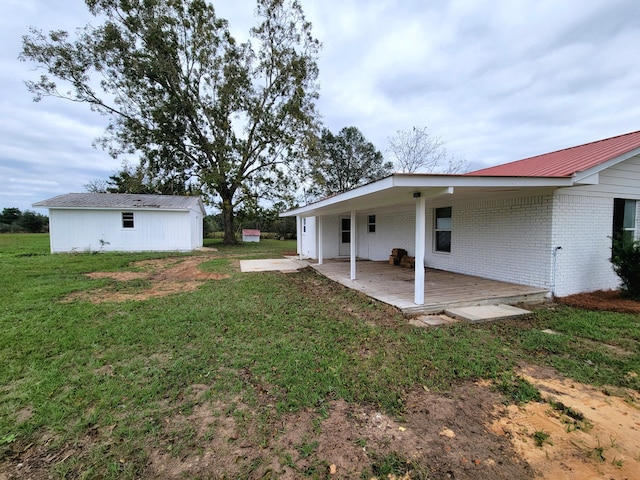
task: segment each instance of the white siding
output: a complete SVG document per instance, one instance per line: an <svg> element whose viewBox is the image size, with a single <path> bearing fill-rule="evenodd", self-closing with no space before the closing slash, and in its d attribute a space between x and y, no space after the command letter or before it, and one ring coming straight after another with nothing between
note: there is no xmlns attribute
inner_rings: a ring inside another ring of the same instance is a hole
<svg viewBox="0 0 640 480"><path fill-rule="evenodd" d="M600 172L599 177L599 181L597 185L588 185L561 189L559 193L570 195L586 196L584 195L593 196L636 199L640 201L640 156L636 156Z"/></svg>
<svg viewBox="0 0 640 480"><path fill-rule="evenodd" d="M191 236L191 241L189 250L193 250L199 248L203 246L203 217L201 212L189 211L189 217Z"/></svg>
<svg viewBox="0 0 640 480"><path fill-rule="evenodd" d="M339 228L340 216L331 216L329 217L323 217L323 223L322 227L324 240L323 241L323 253L325 258L337 258L339 255Z"/></svg>
<svg viewBox="0 0 640 480"><path fill-rule="evenodd" d="M376 215L376 233L368 233L367 229L368 219L368 215L359 216L358 221L358 245L359 247L357 255L362 258L377 261L388 260L390 254L393 248L401 248L406 249L409 255L414 256L415 244L414 236L415 222L415 212L389 215Z"/></svg>
<svg viewBox="0 0 640 480"><path fill-rule="evenodd" d="M196 218L200 216L190 212L131 210L84 210L50 209L51 252L116 251L158 251L191 250L202 245L202 232L201 221L196 223ZM122 228L122 211L134 211L134 228ZM195 223L200 225L199 230Z"/></svg>
<svg viewBox="0 0 640 480"><path fill-rule="evenodd" d="M393 247L405 248L411 256L415 247L414 240L415 215L411 214L376 215L376 233L368 233L367 224L369 215L358 215L355 235L351 236L356 242L357 250L356 254L359 258L377 261L387 260ZM324 258L339 258L340 220L343 216L336 215L323 217L323 248ZM317 236L317 219L313 217L307 217L307 232L302 234L302 254L310 258L317 258L316 240Z"/></svg>

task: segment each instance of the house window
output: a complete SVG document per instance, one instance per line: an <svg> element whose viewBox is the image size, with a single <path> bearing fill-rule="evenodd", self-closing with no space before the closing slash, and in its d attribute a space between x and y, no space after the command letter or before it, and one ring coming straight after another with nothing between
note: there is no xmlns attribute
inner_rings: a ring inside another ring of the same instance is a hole
<svg viewBox="0 0 640 480"><path fill-rule="evenodd" d="M306 233L307 229L307 218L305 217L303 218L302 219L302 232L305 233Z"/></svg>
<svg viewBox="0 0 640 480"><path fill-rule="evenodd" d="M342 218L341 221L341 243L346 244L350 243L351 233L351 227L350 218Z"/></svg>
<svg viewBox="0 0 640 480"><path fill-rule="evenodd" d="M451 252L451 231L452 221L451 217L452 211L452 207L435 208L435 250L439 252Z"/></svg>
<svg viewBox="0 0 640 480"><path fill-rule="evenodd" d="M376 216L374 215L369 215L368 218L368 233L375 233L376 231Z"/></svg>
<svg viewBox="0 0 640 480"><path fill-rule="evenodd" d="M629 239L633 241L636 237L636 200L621 199L617 198L614 200L613 223L613 231L612 236L613 240Z"/></svg>
<svg viewBox="0 0 640 480"><path fill-rule="evenodd" d="M134 228L134 213L132 212L122 212L122 227L125 228Z"/></svg>

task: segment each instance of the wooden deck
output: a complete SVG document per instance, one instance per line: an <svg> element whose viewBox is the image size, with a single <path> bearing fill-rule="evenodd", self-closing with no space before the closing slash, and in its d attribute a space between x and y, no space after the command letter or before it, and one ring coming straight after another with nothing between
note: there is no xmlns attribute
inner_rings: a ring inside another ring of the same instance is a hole
<svg viewBox="0 0 640 480"><path fill-rule="evenodd" d="M441 312L448 308L477 305L530 303L543 302L549 290L539 288L514 284L427 268L425 275L425 305L414 304L414 270L390 265L386 262L358 260L356 264L356 280L350 280L350 265L348 260L325 260L324 264L311 263L310 266L327 277L350 288L360 291L373 298L396 307L406 314L433 313Z"/></svg>

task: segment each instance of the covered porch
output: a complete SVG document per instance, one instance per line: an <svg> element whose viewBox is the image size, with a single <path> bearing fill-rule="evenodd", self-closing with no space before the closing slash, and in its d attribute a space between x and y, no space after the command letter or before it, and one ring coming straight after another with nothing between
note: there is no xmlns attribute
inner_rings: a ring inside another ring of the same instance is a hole
<svg viewBox="0 0 640 480"><path fill-rule="evenodd" d="M311 267L328 278L348 287L359 291L379 301L395 306L405 314L436 313L451 308L475 305L512 304L523 303L538 303L544 301L549 291L540 288L497 281L483 278L426 268L424 279L424 304L416 304L414 294L415 270L391 265L387 262L359 260L355 262L356 270L356 279L352 280L350 259L339 260L325 260L322 264L310 263Z"/></svg>

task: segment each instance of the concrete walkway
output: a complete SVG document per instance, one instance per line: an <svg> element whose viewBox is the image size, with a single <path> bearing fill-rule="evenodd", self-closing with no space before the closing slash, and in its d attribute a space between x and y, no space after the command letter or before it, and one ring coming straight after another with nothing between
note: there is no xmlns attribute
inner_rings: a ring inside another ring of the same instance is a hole
<svg viewBox="0 0 640 480"><path fill-rule="evenodd" d="M290 258L280 258L278 259L265 259L241 260L240 263L241 272L255 272L276 271L285 272L283 273L295 272L300 269L308 266L308 262L301 260Z"/></svg>

